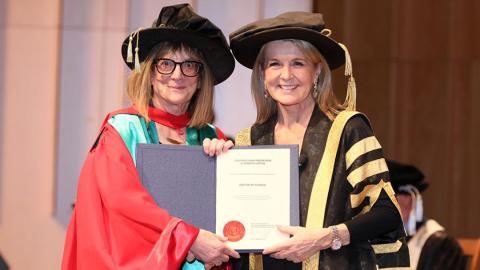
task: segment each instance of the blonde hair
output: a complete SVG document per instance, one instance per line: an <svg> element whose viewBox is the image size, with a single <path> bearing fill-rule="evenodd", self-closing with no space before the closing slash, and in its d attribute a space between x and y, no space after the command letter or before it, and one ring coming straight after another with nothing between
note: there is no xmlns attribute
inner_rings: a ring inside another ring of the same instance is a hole
<svg viewBox="0 0 480 270"><path fill-rule="evenodd" d="M315 65L321 64L322 68L317 80L318 89L319 93L316 99L316 102L320 108L332 121L338 113L346 108L344 105L340 104L333 91L331 80L331 71L325 59L317 49L310 43L306 41L293 39L285 39L284 41L290 42L298 48L303 53L305 57ZM264 93L265 89L264 88L265 55L265 44L259 52L253 67L251 79L251 89L254 100L256 104L257 114L256 124L260 124L265 122L273 115L277 113L277 103L271 98L266 98Z"/></svg>
<svg viewBox="0 0 480 270"><path fill-rule="evenodd" d="M151 83L152 72L156 72L154 65L155 60L170 51L174 52L183 51L190 56L199 61L203 64L198 80L200 85L193 96L190 102L187 110L190 116L190 121L189 126L197 128L200 128L213 121L214 114L213 109L213 95L214 79L213 74L206 62L202 54L196 49L181 43L161 42L151 49L149 54L141 64L139 72L132 71L128 79L127 86L127 94L130 100L135 106L142 117L149 121L148 112L148 108L151 104L153 95L153 91Z"/></svg>

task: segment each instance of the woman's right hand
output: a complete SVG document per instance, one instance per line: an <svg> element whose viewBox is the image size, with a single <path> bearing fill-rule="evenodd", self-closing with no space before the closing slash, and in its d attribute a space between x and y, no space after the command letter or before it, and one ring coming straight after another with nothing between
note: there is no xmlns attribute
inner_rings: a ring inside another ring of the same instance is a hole
<svg viewBox="0 0 480 270"><path fill-rule="evenodd" d="M215 139L210 139L206 138L205 140L204 138L203 145L204 151L207 155L212 156L218 156L223 153L227 152L228 150L234 146L234 143L230 140L225 141L224 139L219 139L221 140L214 138Z"/></svg>
<svg viewBox="0 0 480 270"><path fill-rule="evenodd" d="M220 236L204 230L200 229L198 235L196 239L191 247L190 251L196 258L205 263L205 265L212 265L219 266L223 263L228 261L229 257L240 258L240 255L234 250L227 246L226 241L229 240L225 237Z"/></svg>

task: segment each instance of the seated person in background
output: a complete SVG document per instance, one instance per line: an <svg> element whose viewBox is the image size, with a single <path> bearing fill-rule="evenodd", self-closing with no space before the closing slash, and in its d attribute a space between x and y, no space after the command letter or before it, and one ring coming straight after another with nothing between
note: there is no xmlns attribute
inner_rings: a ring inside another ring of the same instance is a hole
<svg viewBox="0 0 480 270"><path fill-rule="evenodd" d="M397 199L401 209L402 218L408 235L408 244L410 255L410 262L412 269L465 269L465 261L462 250L456 240L447 234L444 228L432 219L425 219L423 215L423 205L421 193L430 185L424 179L423 173L415 167L411 165L402 164L391 160L387 160L387 165L389 169L391 182L396 194Z"/></svg>

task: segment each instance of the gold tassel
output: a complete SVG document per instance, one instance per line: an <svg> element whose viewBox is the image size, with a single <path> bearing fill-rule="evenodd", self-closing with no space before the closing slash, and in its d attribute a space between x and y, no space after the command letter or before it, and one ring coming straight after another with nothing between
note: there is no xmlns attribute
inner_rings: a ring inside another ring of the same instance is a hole
<svg viewBox="0 0 480 270"><path fill-rule="evenodd" d="M132 47L133 33L132 33L129 38L129 41L127 51L127 57L126 59L127 63L132 63L133 61L133 54Z"/></svg>
<svg viewBox="0 0 480 270"><path fill-rule="evenodd" d="M352 74L349 78L347 86L347 92L345 100L345 104L347 105L346 109L352 111L356 110L356 84L353 76Z"/></svg>
<svg viewBox="0 0 480 270"><path fill-rule="evenodd" d="M350 110L351 111L356 109L356 87L355 80L353 76L353 69L350 55L347 48L344 44L340 43L337 43L341 46L345 53L345 71L344 75L349 77L348 80L347 91L344 103L343 104L346 110Z"/></svg>
<svg viewBox="0 0 480 270"><path fill-rule="evenodd" d="M136 37L137 37L136 41L135 56L135 72L139 73L140 71L140 63L138 54L139 52L139 38L140 32L142 29L143 28L139 28L136 32Z"/></svg>
<svg viewBox="0 0 480 270"><path fill-rule="evenodd" d="M135 72L138 72L136 73L140 72L140 64L139 60L138 51L139 50L137 46L135 49Z"/></svg>

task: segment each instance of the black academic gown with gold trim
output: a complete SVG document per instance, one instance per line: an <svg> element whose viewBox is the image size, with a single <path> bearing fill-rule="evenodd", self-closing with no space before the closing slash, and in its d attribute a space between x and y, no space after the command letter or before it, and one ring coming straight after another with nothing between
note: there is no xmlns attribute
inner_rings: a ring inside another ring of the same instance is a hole
<svg viewBox="0 0 480 270"><path fill-rule="evenodd" d="M389 182L388 171L372 171L372 167L382 167L375 164L385 164L381 148L369 147L363 144L371 144L376 141L367 119L362 115L358 115L349 120L343 132L336 158L334 172L329 191L324 222L324 227L342 223L346 223L351 235L351 244L343 247L339 251L326 250L320 251L320 258L319 269L371 269L396 267L400 268L409 266L408 248L405 239L405 233L392 188ZM308 206L312 188L332 122L317 106L313 112L304 136L300 157L300 202L301 226L305 226ZM261 125L252 125L250 135L252 145L263 145L274 144L274 130L276 122L276 115ZM263 256L264 270L283 270L302 269L302 263L296 264L283 260L277 260L267 256ZM248 257L245 253L240 260L236 262L235 269L248 270ZM378 218L383 216L390 218L390 227L384 227L381 222L371 222L371 219ZM365 178L358 175L374 174ZM362 148L375 150L363 152Z"/></svg>

